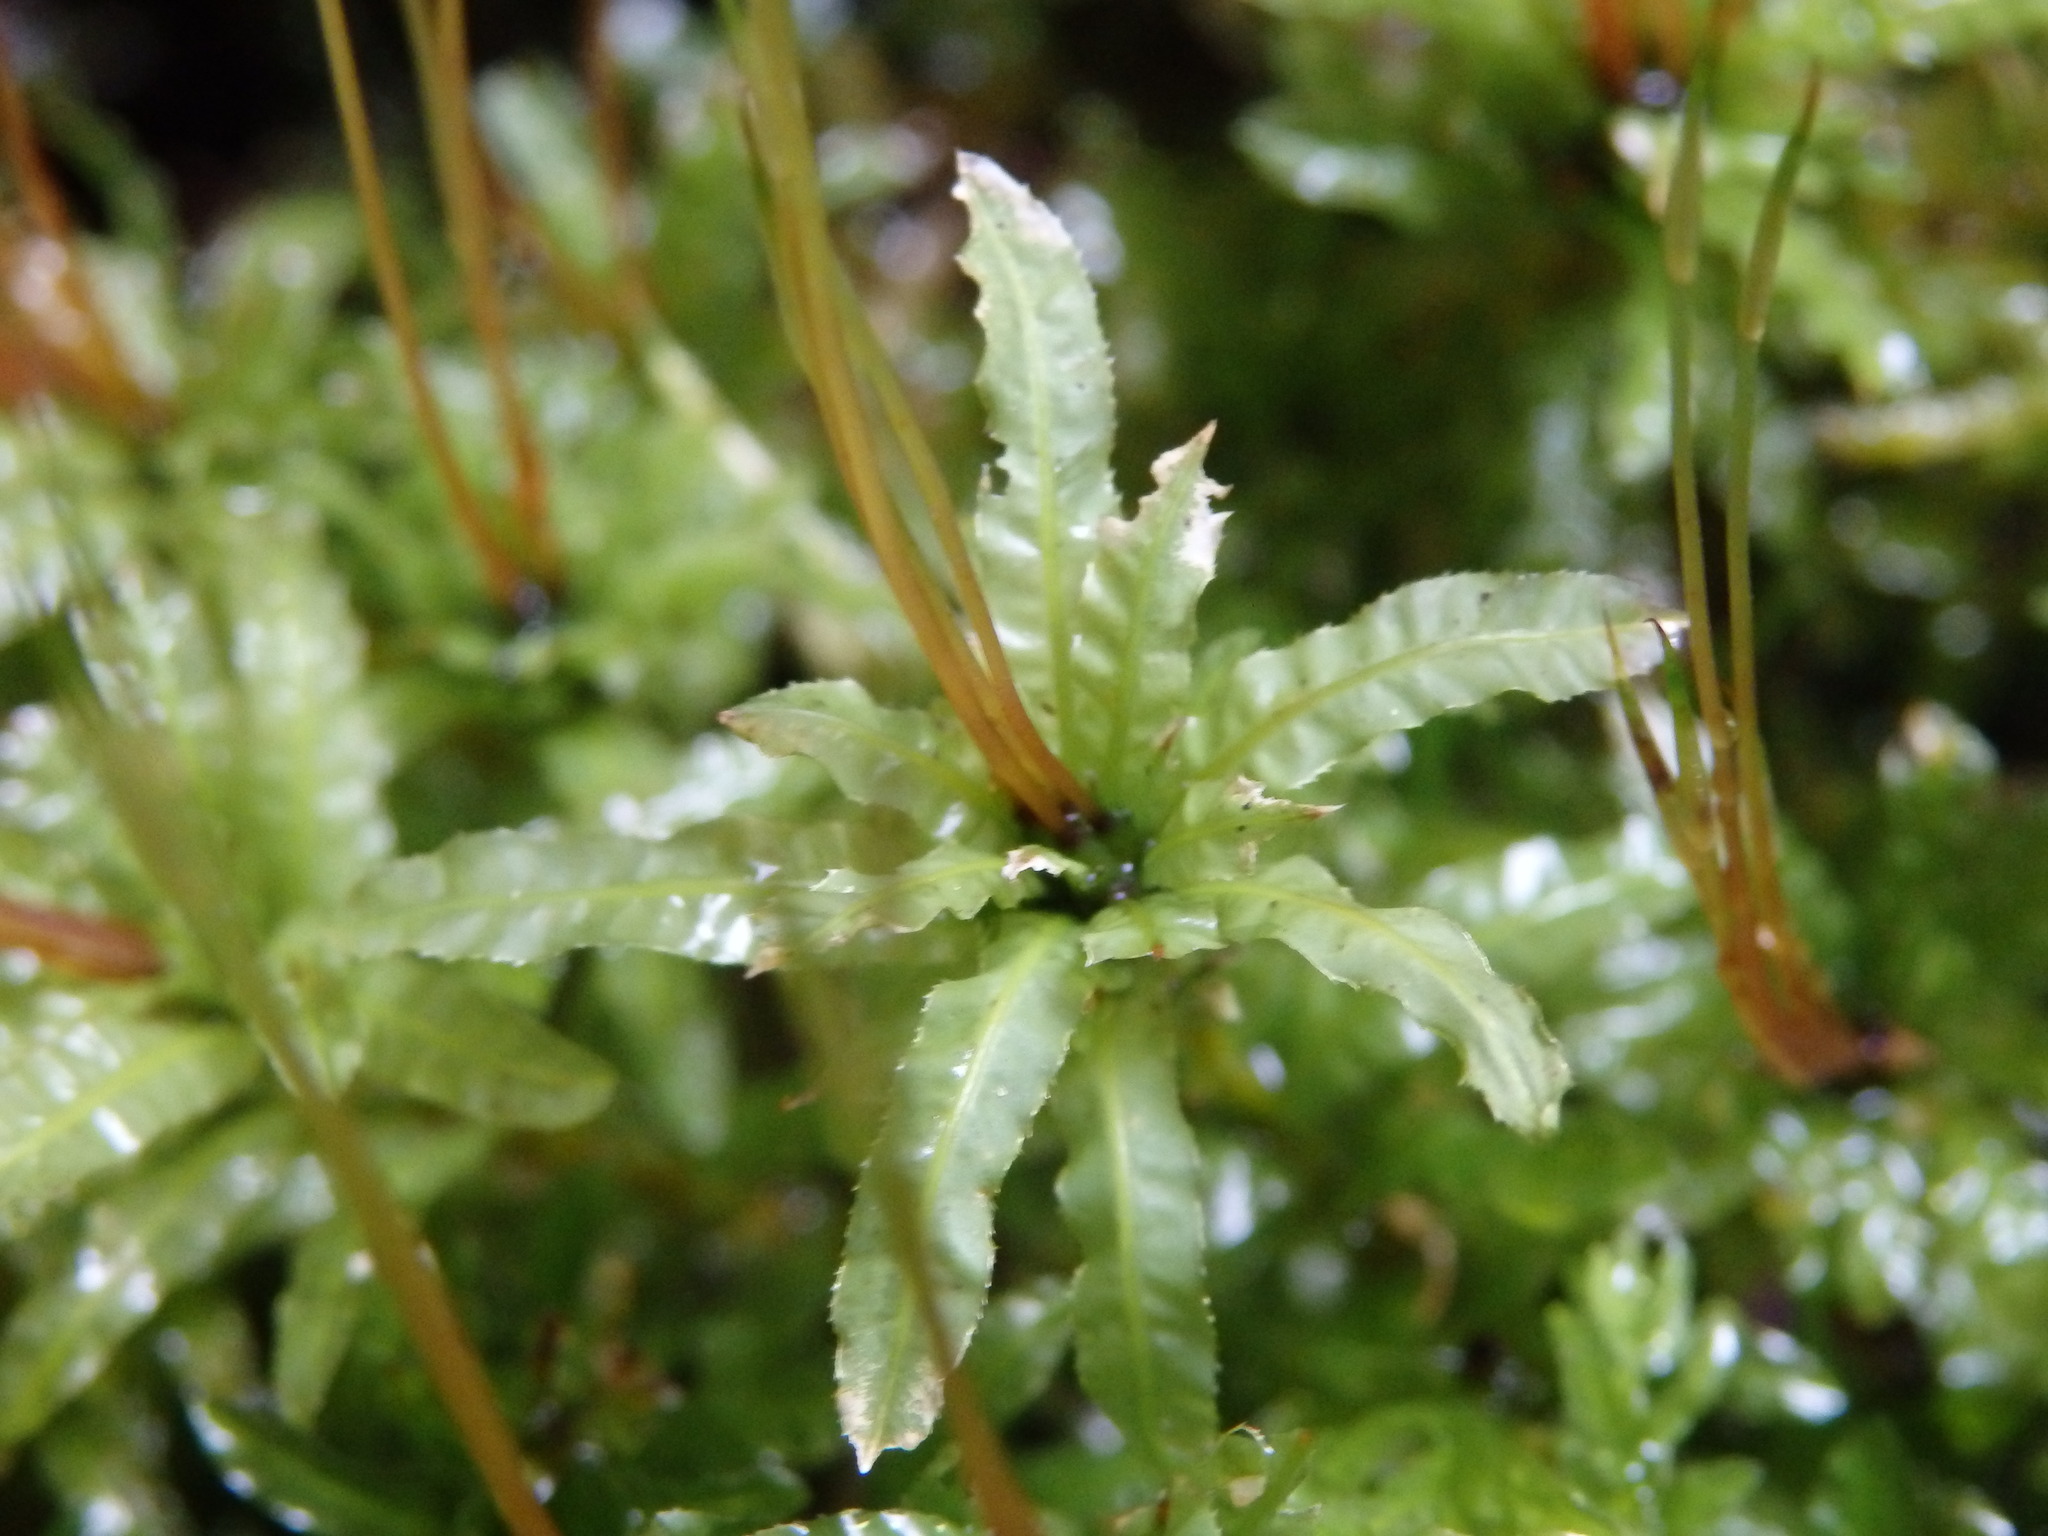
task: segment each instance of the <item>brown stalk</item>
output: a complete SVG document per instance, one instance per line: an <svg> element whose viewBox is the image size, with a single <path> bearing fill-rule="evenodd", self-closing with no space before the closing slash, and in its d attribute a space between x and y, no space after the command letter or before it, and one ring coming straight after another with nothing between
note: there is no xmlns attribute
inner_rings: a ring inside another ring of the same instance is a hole
<svg viewBox="0 0 2048 1536"><path fill-rule="evenodd" d="M145 432L162 425L167 415L164 403L148 394L132 377L87 281L66 203L45 156L3 33L0 27L0 138L11 179L26 215L30 233L22 238L11 229L0 229L0 307L18 314L27 331L20 344L30 356L7 370L17 376L23 394L51 384L81 398L129 431Z"/></svg>
<svg viewBox="0 0 2048 1536"><path fill-rule="evenodd" d="M1639 67L1639 58L1632 22L1624 0L1581 0L1587 56L1610 100L1621 101L1629 98Z"/></svg>
<svg viewBox="0 0 2048 1536"><path fill-rule="evenodd" d="M1779 162L1747 263L1739 309L1726 553L1732 678L1724 682L1717 656L1711 598L1707 589L1695 454L1691 371L1694 291L1698 267L1701 136L1705 79L1696 79L1689 94L1666 212L1665 253L1670 292L1673 482L1682 578L1689 625L1690 694L1673 657L1667 655L1664 678L1676 735L1677 767L1668 764L1631 689L1621 691L1627 725L1674 849L1689 871L1717 945L1717 970L1745 1030L1770 1069L1790 1084L1809 1086L1916 1059L1918 1043L1900 1031L1865 1039L1842 1015L1793 922L1783 895L1757 700L1748 532L1760 345L1778 248L1818 100L1818 74L1810 79L1801 119ZM1707 57L1735 19L1737 6L1717 5L1709 21Z"/></svg>
<svg viewBox="0 0 2048 1536"><path fill-rule="evenodd" d="M985 655L971 649L940 582L925 562L889 485L879 439L893 435L928 503L937 472L893 381L883 382L878 345L865 335L865 319L845 299L845 279L830 244L798 72L794 27L785 0L759 0L744 10L730 3L726 14L748 87L748 122L769 210L770 258L792 342L811 382L835 457L852 501L918 644L1001 789L1051 833L1065 840L1100 814L1090 797L1043 742L1015 694L991 624L982 632L986 611L956 528L946 528L949 497L927 505L955 577ZM879 430L869 410L869 394L877 395L884 423Z"/></svg>
<svg viewBox="0 0 2048 1536"><path fill-rule="evenodd" d="M547 589L559 589L562 557L547 514L548 474L517 379L509 324L494 268L494 237L489 192L470 99L465 0L402 0L401 7L417 73L435 171L450 240L457 258L465 312L479 346L512 473L511 509L533 571Z"/></svg>
<svg viewBox="0 0 2048 1536"><path fill-rule="evenodd" d="M898 1266L907 1277L932 1356L941 1371L946 1419L960 1452L962 1470L970 1496L992 1536L1043 1536L1038 1514L1017 1478L997 1430L984 1409L970 1375L953 1359L951 1342L938 1305L929 1255L909 1181L900 1169L878 1160L874 1168Z"/></svg>
<svg viewBox="0 0 2048 1536"><path fill-rule="evenodd" d="M163 959L146 931L118 919L20 903L0 896L0 949L21 949L33 953L43 964L79 979L103 981L133 981L156 975L163 969Z"/></svg>
<svg viewBox="0 0 2048 1536"><path fill-rule="evenodd" d="M315 0L357 202L364 222L368 253L382 308L391 327L412 412L459 529L471 549L493 601L508 609L516 606L527 575L502 545L460 463L428 377L421 335L392 225L354 52L342 0Z"/></svg>

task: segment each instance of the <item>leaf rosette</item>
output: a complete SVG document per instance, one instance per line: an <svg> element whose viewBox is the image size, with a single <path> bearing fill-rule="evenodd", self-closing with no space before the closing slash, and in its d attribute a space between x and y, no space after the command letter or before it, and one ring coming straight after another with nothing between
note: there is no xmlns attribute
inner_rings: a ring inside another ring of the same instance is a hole
<svg viewBox="0 0 2048 1536"><path fill-rule="evenodd" d="M1496 1117L1529 1134L1552 1128L1569 1072L1529 997L1496 975L1474 940L1439 912L1366 906L1310 853L1268 854L1275 836L1296 844L1331 807L1277 797L1363 760L1381 737L1514 689L1553 701L1601 689L1658 661L1662 647L1643 605L1621 581L1589 574L1443 576L1389 593L1349 621L1272 649L1240 648L1197 678L1197 602L1214 573L1225 515L1205 466L1212 428L1156 459L1153 489L1126 514L1109 477L1113 416L1107 347L1077 251L1053 213L992 162L963 155L957 191L971 222L962 264L978 284L986 350L979 376L999 457L969 529L974 572L1031 722L1101 809L1059 838L1025 826L951 704L887 708L852 680L797 683L729 710L724 723L774 758L810 760L831 784L827 798L770 794L662 841L546 827L475 835L377 872L323 929L328 947L356 958L397 953L535 963L579 947L629 945L753 969L890 960L908 936L953 932L971 961L926 994L860 1179L834 1300L841 1419L863 1465L929 1435L986 1302L994 1259L993 1200L1043 1105L1055 1101L1068 1160L1059 1195L1082 1252L1074 1343L1082 1383L1148 1466L1169 1479L1210 1455L1215 1438L1215 1343L1203 1279L1198 1158L1178 1094L1173 976L1232 946L1281 943L1342 987L1380 991L1453 1044Z"/></svg>

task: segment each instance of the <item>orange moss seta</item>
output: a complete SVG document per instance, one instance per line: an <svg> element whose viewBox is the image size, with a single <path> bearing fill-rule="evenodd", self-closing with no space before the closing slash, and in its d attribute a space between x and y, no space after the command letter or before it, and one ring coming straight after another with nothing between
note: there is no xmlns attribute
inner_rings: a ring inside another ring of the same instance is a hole
<svg viewBox="0 0 2048 1536"><path fill-rule="evenodd" d="M24 215L0 215L0 401L10 405L44 392L71 396L129 432L144 433L163 425L169 414L165 403L145 390L131 374L86 278L64 197L43 153L23 90L0 32L0 147Z"/></svg>
<svg viewBox="0 0 2048 1536"><path fill-rule="evenodd" d="M46 966L82 980L129 981L145 979L163 971L163 959L150 936L143 929L117 919L27 904L0 897L0 949L27 950Z"/></svg>

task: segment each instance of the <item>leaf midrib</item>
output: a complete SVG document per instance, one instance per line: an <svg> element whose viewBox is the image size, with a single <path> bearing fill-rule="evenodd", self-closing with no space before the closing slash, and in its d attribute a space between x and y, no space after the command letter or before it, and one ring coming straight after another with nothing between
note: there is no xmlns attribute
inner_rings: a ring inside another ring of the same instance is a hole
<svg viewBox="0 0 2048 1536"><path fill-rule="evenodd" d="M1350 671L1329 682L1313 686L1267 711L1257 722L1216 753L1194 777L1221 778L1233 772L1267 739L1296 719L1342 693L1366 686L1400 666L1425 662L1461 649L1512 646L1533 642L1571 643L1590 637L1604 638L1610 631L1606 626L1596 629L1590 625L1561 629L1518 629L1454 637L1409 648ZM1287 649L1261 652L1238 663L1235 672L1260 657L1283 654Z"/></svg>
<svg viewBox="0 0 2048 1536"><path fill-rule="evenodd" d="M879 755L892 759L932 779L976 809L986 812L989 806L988 789L932 752L904 745L884 731L865 723L813 708L781 706L790 714L826 722L860 739Z"/></svg>
<svg viewBox="0 0 2048 1536"><path fill-rule="evenodd" d="M1414 957L1419 966L1437 978L1469 1018L1490 1017L1492 1010L1463 983L1459 973L1447 967L1426 949L1379 918L1374 910L1345 896L1320 895L1262 881L1244 880L1240 881L1206 881L1182 888L1185 893L1218 897L1250 897L1267 900L1277 905L1290 904L1316 909L1363 928L1369 928ZM1267 936L1288 943L1278 931ZM1372 983L1344 982L1355 987Z"/></svg>
<svg viewBox="0 0 2048 1536"><path fill-rule="evenodd" d="M52 1145L90 1121L96 1111L113 1106L114 1100L143 1079L173 1070L183 1057L220 1051L228 1043L242 1043L243 1037L232 1030L190 1028L171 1030L167 1042L129 1058L111 1074L95 1081L91 1094L74 1098L37 1124L26 1137L9 1143L0 1153L0 1187L50 1149ZM0 1198L0 1211L12 1202Z"/></svg>
<svg viewBox="0 0 2048 1536"><path fill-rule="evenodd" d="M930 1156L919 1193L918 1220L920 1233L929 1231L937 1193L957 1140L962 1117L959 1108L970 1100L985 1075L989 1041L1003 1030L1000 1023L983 1028L978 1034L969 1063ZM883 1377L885 1390L878 1394L878 1402L893 1414L916 1354L909 1340L922 1325L913 1291L906 1290L898 1305ZM983 1019L1007 1019L1018 995L1043 962L1047 950L1065 937L1063 929L1050 925L1019 949ZM936 1351L931 1351L935 1367L943 1374L952 1362L939 1360ZM896 1128L892 1123L888 1133L892 1150ZM892 1424L884 1446L896 1439Z"/></svg>
<svg viewBox="0 0 2048 1536"><path fill-rule="evenodd" d="M1063 749L1067 724L1072 715L1069 619L1066 610L1066 576L1058 524L1057 465L1051 442L1048 366L1037 327L1031 323L1035 312L1026 282L1006 240L996 240L990 243L1016 313L1031 416L1032 454L1038 464L1035 517L1046 610L1048 658L1052 673L1055 717Z"/></svg>

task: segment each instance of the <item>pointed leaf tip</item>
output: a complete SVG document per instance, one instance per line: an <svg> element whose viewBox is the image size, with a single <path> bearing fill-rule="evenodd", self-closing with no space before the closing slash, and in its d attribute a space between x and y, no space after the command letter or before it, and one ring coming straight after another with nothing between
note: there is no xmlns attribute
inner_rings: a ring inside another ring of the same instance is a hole
<svg viewBox="0 0 2048 1536"><path fill-rule="evenodd" d="M1038 716L1056 750L1075 710L1071 659L1082 573L1102 519L1120 514L1110 466L1115 424L1111 367L1093 292L1074 241L1051 210L991 160L962 154L954 193L967 209L971 230L958 262L980 289L975 311L986 341L977 380L987 406L989 435L1002 447L993 484L985 484L974 522L975 557L1000 640L1027 706Z"/></svg>
<svg viewBox="0 0 2048 1536"><path fill-rule="evenodd" d="M1215 900L1227 939L1239 943L1267 937L1286 944L1333 981L1389 994L1419 1021L1449 1040L1462 1053L1466 1081L1482 1094L1496 1118L1526 1134L1546 1134L1556 1128L1560 1101L1570 1082L1569 1068L1528 994L1498 976L1469 934L1441 914L1426 908L1376 909L1362 906L1329 872L1311 858L1296 856L1252 876L1189 883L1180 893Z"/></svg>
<svg viewBox="0 0 2048 1536"><path fill-rule="evenodd" d="M940 1412L944 1379L913 1284L903 1269L898 1226L908 1225L955 1364L966 1347L981 1313L993 1266L993 1197L1015 1158L1063 1060L1086 995L1077 928L1061 918L1019 918L990 952L979 976L939 984L927 998L917 1033L892 1083L890 1105L858 1188L830 1313L840 1342L835 1363L840 1421L865 1471L885 1449L914 1447L928 1435ZM910 1208L893 1221L889 1202L899 1190Z"/></svg>
<svg viewBox="0 0 2048 1536"><path fill-rule="evenodd" d="M1534 575L1467 573L1420 580L1377 599L1344 624L1318 629L1283 647L1248 654L1233 667L1208 718L1193 723L1186 741L1205 778L1245 773L1276 789L1293 788L1358 755L1378 737L1513 690L1553 702L1615 685L1619 671L1630 675L1655 667L1664 649L1647 609L1628 584L1607 576L1570 572Z"/></svg>
<svg viewBox="0 0 2048 1536"><path fill-rule="evenodd" d="M1189 703L1197 602L1213 575L1226 515L1212 506L1223 489L1203 472L1213 427L1156 459L1151 469L1158 488L1142 500L1134 517L1111 516L1098 524L1097 545L1084 573L1073 666L1079 711L1067 732L1069 755L1082 772L1093 775L1106 802L1127 806L1143 773L1157 761Z"/></svg>

